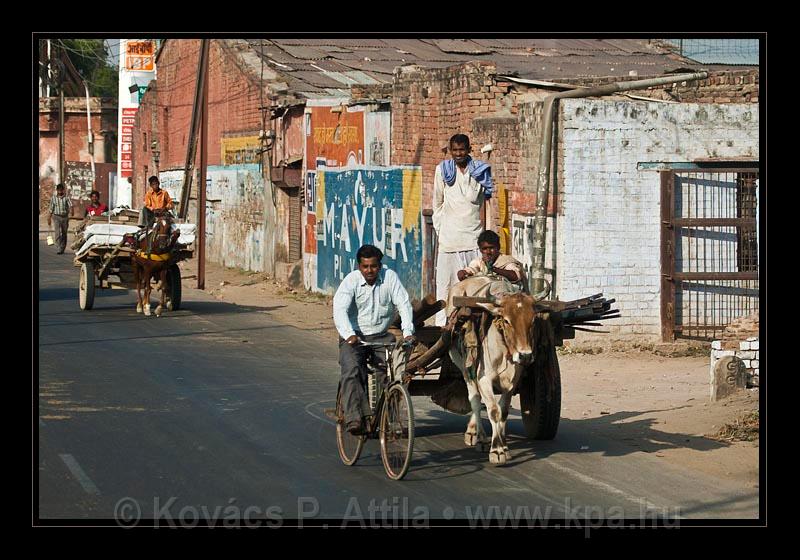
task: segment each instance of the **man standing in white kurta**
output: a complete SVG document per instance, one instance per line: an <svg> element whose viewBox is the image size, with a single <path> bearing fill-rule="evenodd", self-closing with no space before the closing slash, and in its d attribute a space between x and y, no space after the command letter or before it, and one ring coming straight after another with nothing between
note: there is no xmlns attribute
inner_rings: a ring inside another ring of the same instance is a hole
<svg viewBox="0 0 800 560"><path fill-rule="evenodd" d="M450 287L459 282L457 274L459 270L465 269L472 260L481 257L477 247L477 238L483 230L480 214L482 204L491 198L493 186L489 163L474 159L469 155L471 150L469 138L461 133L450 138L449 149L452 159L443 160L436 168L434 183L433 210L433 225L438 237L438 247L436 269L436 299L446 301ZM444 326L447 318L444 309L436 315L435 325Z"/></svg>

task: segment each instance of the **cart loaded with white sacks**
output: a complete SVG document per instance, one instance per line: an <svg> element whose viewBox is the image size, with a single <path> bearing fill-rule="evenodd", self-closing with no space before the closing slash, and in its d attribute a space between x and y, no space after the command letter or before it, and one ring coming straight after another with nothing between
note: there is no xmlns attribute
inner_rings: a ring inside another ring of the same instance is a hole
<svg viewBox="0 0 800 560"><path fill-rule="evenodd" d="M80 268L79 285L79 307L84 310L92 310L94 303L94 297L97 289L136 289L132 261L132 256L135 251L128 242L132 236L137 237L143 234L143 230L137 224L138 212L123 208L113 209L110 216L87 217L75 231L76 237L71 249L75 250L74 266ZM167 275L167 287L169 295L167 305L168 310L178 310L181 304L181 273L177 263L193 257L196 228L196 224L175 223L172 227L181 231L172 255L173 262L170 266Z"/></svg>

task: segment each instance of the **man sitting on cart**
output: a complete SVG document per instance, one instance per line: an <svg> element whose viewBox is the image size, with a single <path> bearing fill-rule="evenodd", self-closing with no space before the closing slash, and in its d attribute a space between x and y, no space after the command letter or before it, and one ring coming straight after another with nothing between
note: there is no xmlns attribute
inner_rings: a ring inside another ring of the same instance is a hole
<svg viewBox="0 0 800 560"><path fill-rule="evenodd" d="M374 245L363 245L357 252L358 269L348 274L337 289L333 302L333 316L335 325L340 336L339 345L339 361L341 368L340 388L345 415L346 429L354 435L361 435L366 427L365 423L371 412L367 391L367 359L370 354L381 363L381 352L374 353L370 347L360 345L360 341L390 343L396 339L387 330L392 321L395 309L399 312L404 340L409 343L414 342L414 330L412 308L407 291L394 271L382 268L381 261L384 254ZM385 379L384 367L378 367L382 374L378 381L381 388Z"/></svg>
<svg viewBox="0 0 800 560"><path fill-rule="evenodd" d="M139 227L149 227L153 222L157 214L173 208L173 202L168 192L160 188L160 182L157 176L151 176L148 181L151 190L146 193L144 201L145 205L140 212Z"/></svg>
<svg viewBox="0 0 800 560"><path fill-rule="evenodd" d="M482 232L478 238L478 248L481 254L481 258L473 259L466 268L458 271L457 276L460 282L468 277L479 274L494 274L508 280L514 288L520 291L527 291L526 280L522 264L511 256L500 254L500 237L493 231L487 230Z"/></svg>
<svg viewBox="0 0 800 560"><path fill-rule="evenodd" d="M108 212L108 207L100 202L100 192L96 190L92 190L90 194L90 204L86 207L85 212L85 216L100 216Z"/></svg>

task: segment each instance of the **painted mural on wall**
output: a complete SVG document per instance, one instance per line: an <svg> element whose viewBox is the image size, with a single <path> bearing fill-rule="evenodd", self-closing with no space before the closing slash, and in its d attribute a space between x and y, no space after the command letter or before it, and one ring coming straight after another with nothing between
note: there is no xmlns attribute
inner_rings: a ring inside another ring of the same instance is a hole
<svg viewBox="0 0 800 560"><path fill-rule="evenodd" d="M304 286L307 290L311 290L315 287L316 281L317 248L316 229L316 216L315 212L316 204L316 171L307 171L305 179L305 205L303 213L305 218L303 237L304 242L303 257Z"/></svg>
<svg viewBox="0 0 800 560"><path fill-rule="evenodd" d="M421 297L422 265L422 239L421 216L422 174L421 168L404 166L387 168L364 167L342 170L319 169L316 173L315 191L316 257L316 281L313 289L332 294L345 276L357 268L356 254L362 244L374 244L384 252L383 264L397 272L412 299Z"/></svg>
<svg viewBox="0 0 800 560"><path fill-rule="evenodd" d="M244 136L240 137L223 138L220 140L221 146L221 161L225 166L247 164L257 164L261 161L259 151L261 147L258 136Z"/></svg>
<svg viewBox="0 0 800 560"><path fill-rule="evenodd" d="M180 199L182 186L184 178L184 170L174 170L172 171L165 171L159 172L160 187L168 192L173 201L178 202Z"/></svg>
<svg viewBox="0 0 800 560"><path fill-rule="evenodd" d="M160 171L158 174L161 188L167 191L173 201L175 211L178 212L179 210L181 198L181 194L184 178L184 170L171 170L169 171ZM149 186L145 185L145 189L149 190ZM139 205L143 205L143 201L139 201Z"/></svg>
<svg viewBox="0 0 800 560"><path fill-rule="evenodd" d="M262 271L264 267L264 203L265 191L263 179L258 166L254 164L231 166L209 166L207 174L206 237L208 258L225 266L239 268L252 271Z"/></svg>
<svg viewBox="0 0 800 560"><path fill-rule="evenodd" d="M378 112L369 112L365 113L365 129L366 133L365 144L365 161L367 165L374 166L386 166L390 165L391 115L389 111L380 111Z"/></svg>
<svg viewBox="0 0 800 560"><path fill-rule="evenodd" d="M231 166L211 166L207 167L206 190L206 255L209 260L226 266L255 271L263 271L264 237L264 184L257 164ZM159 172L160 184L170 195L178 206L183 179L183 170ZM188 221L196 221L191 213Z"/></svg>
<svg viewBox="0 0 800 560"><path fill-rule="evenodd" d="M90 198L90 194L94 187L94 183L91 165L89 162L65 162L65 184L67 188L67 192L71 199L79 201L88 201Z"/></svg>
<svg viewBox="0 0 800 560"><path fill-rule="evenodd" d="M532 278L532 259L535 216L512 214L511 223L511 255L522 264L527 278ZM555 251L554 236L554 223L553 218L547 218L546 227L548 234L545 253L545 276L553 286L554 291L556 287L552 268Z"/></svg>
<svg viewBox="0 0 800 560"><path fill-rule="evenodd" d="M365 164L365 154L364 112L363 107L342 107L338 105L334 107L326 106L315 106L307 108L305 129L306 137L306 150L305 157L307 170L313 170L320 166L332 167L345 167Z"/></svg>
<svg viewBox="0 0 800 560"><path fill-rule="evenodd" d="M534 216L523 216L514 214L512 221L512 241L511 252L512 256L522 264L527 277L531 278L531 271L532 263L531 252L533 240L533 232Z"/></svg>

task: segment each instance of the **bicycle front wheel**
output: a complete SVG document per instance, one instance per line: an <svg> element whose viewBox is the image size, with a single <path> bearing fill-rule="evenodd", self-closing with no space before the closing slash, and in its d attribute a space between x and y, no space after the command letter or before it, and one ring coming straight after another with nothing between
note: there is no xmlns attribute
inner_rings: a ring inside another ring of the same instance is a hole
<svg viewBox="0 0 800 560"><path fill-rule="evenodd" d="M365 436L356 436L347 431L345 423L345 416L340 391L337 392L336 411L336 436L339 455L342 461L346 465L351 466L355 464L359 457L364 445Z"/></svg>
<svg viewBox="0 0 800 560"><path fill-rule="evenodd" d="M408 471L413 451L414 439L414 415L410 395L403 384L395 384L388 389L386 395L380 422L380 433L381 455L384 467L388 477L394 480L401 480Z"/></svg>

